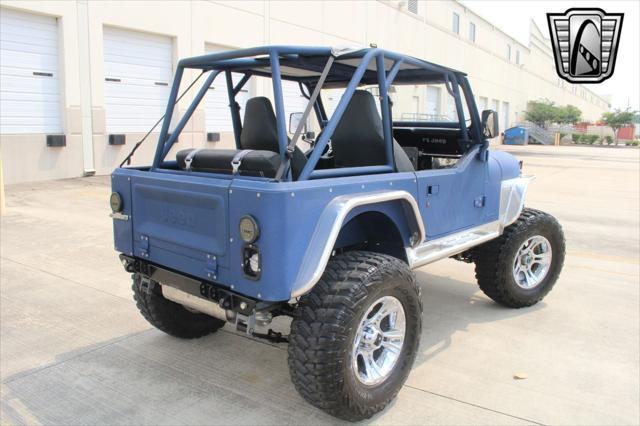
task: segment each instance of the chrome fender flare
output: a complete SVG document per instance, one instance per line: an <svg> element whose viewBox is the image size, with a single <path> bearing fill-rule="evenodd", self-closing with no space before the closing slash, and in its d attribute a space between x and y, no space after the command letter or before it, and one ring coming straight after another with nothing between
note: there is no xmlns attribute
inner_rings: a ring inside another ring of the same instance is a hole
<svg viewBox="0 0 640 426"><path fill-rule="evenodd" d="M351 210L359 206L377 204L392 201L402 201L407 219L413 222L420 236L415 242L415 246L423 241L426 235L422 218L415 198L407 191L398 190L396 191L383 191L352 195L345 195L336 197L326 206L319 219L306 250L290 294L292 298L300 297L312 289L315 284L319 281L331 256L332 251L345 219Z"/></svg>
<svg viewBox="0 0 640 426"><path fill-rule="evenodd" d="M528 187L530 183L536 176L520 176L518 177L502 181L501 186L499 216L499 220L501 231L506 227L515 222L521 214L524 207L525 198Z"/></svg>

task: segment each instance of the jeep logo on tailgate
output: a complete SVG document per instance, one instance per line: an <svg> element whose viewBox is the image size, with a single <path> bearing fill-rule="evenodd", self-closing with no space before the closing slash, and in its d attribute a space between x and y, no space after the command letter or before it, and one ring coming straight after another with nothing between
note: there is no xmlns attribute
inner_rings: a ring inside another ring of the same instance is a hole
<svg viewBox="0 0 640 426"><path fill-rule="evenodd" d="M170 225L186 229L193 229L195 226L195 220L193 214L187 212L179 208L173 206L171 207L165 207L162 212L162 217L164 222Z"/></svg>

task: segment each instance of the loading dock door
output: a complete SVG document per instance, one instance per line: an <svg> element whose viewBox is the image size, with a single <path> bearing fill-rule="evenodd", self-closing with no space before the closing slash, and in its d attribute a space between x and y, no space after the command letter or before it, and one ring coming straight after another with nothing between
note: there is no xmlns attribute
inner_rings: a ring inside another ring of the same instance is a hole
<svg viewBox="0 0 640 426"><path fill-rule="evenodd" d="M3 8L0 17L0 134L49 134L62 133L61 116L59 61L58 48L58 24L56 18L11 10Z"/></svg>
<svg viewBox="0 0 640 426"><path fill-rule="evenodd" d="M106 127L108 133L146 133L165 112L172 81L173 67L172 41L170 37L114 28L104 27L104 60Z"/></svg>

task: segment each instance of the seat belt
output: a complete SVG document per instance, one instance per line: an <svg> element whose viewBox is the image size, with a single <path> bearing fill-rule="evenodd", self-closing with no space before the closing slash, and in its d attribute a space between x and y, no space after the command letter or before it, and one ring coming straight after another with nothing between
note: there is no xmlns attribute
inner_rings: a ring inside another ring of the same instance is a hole
<svg viewBox="0 0 640 426"><path fill-rule="evenodd" d="M326 63L321 75L317 82L313 92L310 97L302 117L298 125L291 141L286 148L285 157L284 161L280 165L275 177L276 180L280 181L284 175L288 174L291 159L295 150L299 138L302 132L302 129L314 105L330 69L335 59L333 55L331 55Z"/></svg>
<svg viewBox="0 0 640 426"><path fill-rule="evenodd" d="M247 150L243 150L237 153L236 154L233 158L231 162L233 176L234 175L238 174L239 169L243 159L246 155L253 151L254 150L248 149Z"/></svg>

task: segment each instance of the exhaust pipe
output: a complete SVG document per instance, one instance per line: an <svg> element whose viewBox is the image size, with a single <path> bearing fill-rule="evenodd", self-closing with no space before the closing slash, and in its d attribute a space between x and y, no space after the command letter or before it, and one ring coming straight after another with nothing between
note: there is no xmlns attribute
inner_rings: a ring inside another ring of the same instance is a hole
<svg viewBox="0 0 640 426"><path fill-rule="evenodd" d="M211 316L224 321L235 322L235 312L224 309L214 302L203 299L167 285L161 285L161 288L163 297L169 300L201 313Z"/></svg>

